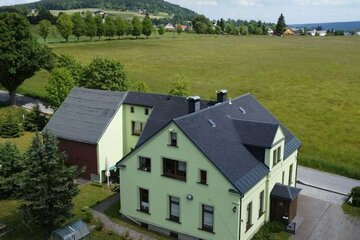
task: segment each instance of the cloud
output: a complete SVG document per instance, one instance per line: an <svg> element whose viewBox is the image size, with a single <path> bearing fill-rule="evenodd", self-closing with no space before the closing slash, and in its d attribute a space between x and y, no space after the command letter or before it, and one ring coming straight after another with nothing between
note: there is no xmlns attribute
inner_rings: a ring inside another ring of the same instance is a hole
<svg viewBox="0 0 360 240"><path fill-rule="evenodd" d="M235 0L235 3L240 6L249 7L259 6L263 6L263 2L262 4L259 0Z"/></svg>
<svg viewBox="0 0 360 240"><path fill-rule="evenodd" d="M199 0L194 2L196 3L194 4L201 6L214 6L218 5L218 2L215 0Z"/></svg>
<svg viewBox="0 0 360 240"><path fill-rule="evenodd" d="M293 1L297 4L302 5L324 6L331 6L348 5L353 5L360 4L360 1L358 0L297 0Z"/></svg>

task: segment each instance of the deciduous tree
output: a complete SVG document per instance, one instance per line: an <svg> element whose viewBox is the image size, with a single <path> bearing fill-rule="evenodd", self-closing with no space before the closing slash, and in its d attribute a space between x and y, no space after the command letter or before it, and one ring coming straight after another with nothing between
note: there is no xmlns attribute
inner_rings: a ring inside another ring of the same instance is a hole
<svg viewBox="0 0 360 240"><path fill-rule="evenodd" d="M63 13L58 17L57 22L57 27L58 31L63 38L68 42L68 39L71 34L72 34L73 28L73 23L69 15L65 13Z"/></svg>
<svg viewBox="0 0 360 240"><path fill-rule="evenodd" d="M158 31L159 35L161 36L165 33L165 29L163 25L160 25Z"/></svg>
<svg viewBox="0 0 360 240"><path fill-rule="evenodd" d="M42 68L51 69L52 65L52 56L51 51L47 47L36 42L32 37L29 22L21 15L14 13L4 13L0 15L0 84L9 92L10 98L10 105L15 105L16 90L25 80L31 77Z"/></svg>
<svg viewBox="0 0 360 240"><path fill-rule="evenodd" d="M58 109L69 93L74 86L74 80L70 72L70 71L65 68L55 68L52 72L48 83L45 88L46 92L46 96L47 100L50 105L54 110Z"/></svg>
<svg viewBox="0 0 360 240"><path fill-rule="evenodd" d="M96 31L96 35L99 39L99 41L104 34L104 27L103 20L102 16L98 15L96 16L95 17Z"/></svg>
<svg viewBox="0 0 360 240"><path fill-rule="evenodd" d="M46 20L41 20L38 25L38 32L40 36L44 39L44 42L46 42L48 35L51 33L52 29L52 25L50 21Z"/></svg>
<svg viewBox="0 0 360 240"><path fill-rule="evenodd" d="M86 68L84 72L83 77L80 82L80 86L88 88L105 90L120 91L127 91L129 87L129 82L126 73L122 64L114 60L99 58L95 58L90 65Z"/></svg>
<svg viewBox="0 0 360 240"><path fill-rule="evenodd" d="M137 38L141 35L143 26L142 25L141 21L140 20L137 16L134 16L131 23L132 23L132 35L136 37Z"/></svg>
<svg viewBox="0 0 360 240"><path fill-rule="evenodd" d="M93 17L91 12L87 12L85 17L86 33L85 31L86 36L90 37L91 41L93 37L96 36L97 30L97 26L94 17Z"/></svg>
<svg viewBox="0 0 360 240"><path fill-rule="evenodd" d="M104 28L104 35L108 37L108 39L109 39L115 35L116 31L116 29L114 21L112 17L108 17L105 19Z"/></svg>
<svg viewBox="0 0 360 240"><path fill-rule="evenodd" d="M169 92L170 95L181 96L188 96L189 94L188 86L187 82L179 80L176 80L172 82Z"/></svg>
<svg viewBox="0 0 360 240"><path fill-rule="evenodd" d="M115 19L114 23L115 23L116 34L119 38L125 35L126 33L126 23L124 19L120 16L119 16Z"/></svg>
<svg viewBox="0 0 360 240"><path fill-rule="evenodd" d="M72 31L75 36L76 36L78 41L81 36L85 35L86 31L86 27L85 22L80 13L74 13L71 18L73 23L73 27Z"/></svg>
<svg viewBox="0 0 360 240"><path fill-rule="evenodd" d="M152 33L153 28L153 24L149 16L147 15L146 15L143 20L142 25L142 33L148 38Z"/></svg>

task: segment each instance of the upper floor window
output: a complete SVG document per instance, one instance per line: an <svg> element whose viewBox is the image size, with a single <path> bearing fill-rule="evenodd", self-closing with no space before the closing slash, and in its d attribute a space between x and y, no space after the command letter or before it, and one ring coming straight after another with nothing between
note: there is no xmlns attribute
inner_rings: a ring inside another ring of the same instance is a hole
<svg viewBox="0 0 360 240"><path fill-rule="evenodd" d="M252 202L250 202L247 206L247 216L246 227L246 231L250 229L251 228L253 224L252 223Z"/></svg>
<svg viewBox="0 0 360 240"><path fill-rule="evenodd" d="M264 191L262 191L259 196L259 218L263 215L264 211Z"/></svg>
<svg viewBox="0 0 360 240"><path fill-rule="evenodd" d="M281 147L279 147L273 151L273 166L274 166L281 161Z"/></svg>
<svg viewBox="0 0 360 240"><path fill-rule="evenodd" d="M151 160L150 158L142 157L140 155L139 160L139 169L141 170L150 172L151 170Z"/></svg>
<svg viewBox="0 0 360 240"><path fill-rule="evenodd" d="M207 171L203 170L200 170L199 173L199 181L198 183L202 184L207 185Z"/></svg>
<svg viewBox="0 0 360 240"><path fill-rule="evenodd" d="M169 215L169 220L177 222L181 221L180 220L180 213L179 202L179 198L175 197L169 196L169 210L170 208Z"/></svg>
<svg viewBox="0 0 360 240"><path fill-rule="evenodd" d="M139 211L146 212L144 213L149 213L149 191L146 189L139 188L139 201L140 199L139 206L140 206Z"/></svg>
<svg viewBox="0 0 360 240"><path fill-rule="evenodd" d="M292 179L293 171L293 164L291 164L289 168L289 174L288 185L291 185L293 181Z"/></svg>
<svg viewBox="0 0 360 240"><path fill-rule="evenodd" d="M201 229L206 231L213 232L214 226L214 208L210 206L206 205L202 205L202 225Z"/></svg>
<svg viewBox="0 0 360 240"><path fill-rule="evenodd" d="M134 107L130 107L130 112L133 113L134 113Z"/></svg>
<svg viewBox="0 0 360 240"><path fill-rule="evenodd" d="M145 108L145 115L149 115L149 109L147 108Z"/></svg>
<svg viewBox="0 0 360 240"><path fill-rule="evenodd" d="M164 176L177 179L182 181L186 181L186 162L179 161L165 158L163 158L163 176Z"/></svg>
<svg viewBox="0 0 360 240"><path fill-rule="evenodd" d="M132 135L139 136L140 136L143 130L144 124L141 122L136 121L132 121Z"/></svg>
<svg viewBox="0 0 360 240"><path fill-rule="evenodd" d="M170 144L168 145L173 146L177 146L177 133L175 132L170 132Z"/></svg>

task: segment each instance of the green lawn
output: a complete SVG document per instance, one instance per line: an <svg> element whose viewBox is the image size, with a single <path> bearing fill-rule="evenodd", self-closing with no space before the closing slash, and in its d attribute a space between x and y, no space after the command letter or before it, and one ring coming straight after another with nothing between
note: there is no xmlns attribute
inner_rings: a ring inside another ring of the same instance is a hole
<svg viewBox="0 0 360 240"><path fill-rule="evenodd" d="M342 208L344 212L344 213L356 218L360 219L360 207L356 207L349 204L345 202L345 203L342 204Z"/></svg>
<svg viewBox="0 0 360 240"><path fill-rule="evenodd" d="M0 203L0 222L12 227L13 231L9 233L0 239L7 240L18 240L33 239L31 240L43 239L43 232L39 228L32 226L32 231L26 227L21 223L22 219L21 212L17 209L21 204L20 200L2 200ZM69 222L77 220L82 218L84 214L80 209L84 206L92 206L113 194L114 193L104 187L93 186L89 184L80 186L80 193L74 200L74 208L73 212L75 216L67 221ZM119 236L115 235L109 235L106 230L99 232L93 232L91 239L96 240L112 240L119 239Z"/></svg>
<svg viewBox="0 0 360 240"><path fill-rule="evenodd" d="M153 92L167 93L172 80L182 79L189 82L191 93L206 98L213 98L217 89L228 89L231 98L249 92L254 94L258 100L285 124L303 143L300 155L301 164L360 179L360 110L360 37L326 37L322 38L306 37L232 36L203 36L192 34L168 34L160 39L158 37L149 39L61 43L49 44L55 53L68 53L84 64L88 64L94 57L106 57L119 60L124 64L130 80L135 81L141 80L147 83ZM44 96L44 86L47 80L47 73L41 72L28 81L21 87L20 92Z"/></svg>

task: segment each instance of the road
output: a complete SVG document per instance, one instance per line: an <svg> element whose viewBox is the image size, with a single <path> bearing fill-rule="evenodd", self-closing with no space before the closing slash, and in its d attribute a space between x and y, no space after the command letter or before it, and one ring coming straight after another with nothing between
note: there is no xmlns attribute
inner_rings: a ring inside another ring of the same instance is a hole
<svg viewBox="0 0 360 240"><path fill-rule="evenodd" d="M300 166L298 166L297 180L305 185L315 186L315 187L331 191L345 195L351 192L351 189L356 186L360 186L360 181L341 176L312 169Z"/></svg>
<svg viewBox="0 0 360 240"><path fill-rule="evenodd" d="M46 106L45 102L44 102L40 100L25 96L18 94L16 96L16 105L23 108L27 109L31 109L36 105L38 104L42 113L49 114L53 114L54 112L52 109ZM9 100L9 95L7 91L0 90L0 102L8 102Z"/></svg>

